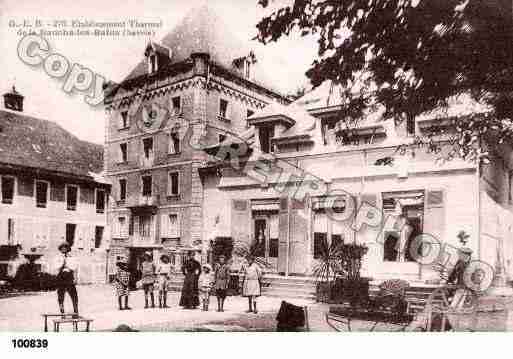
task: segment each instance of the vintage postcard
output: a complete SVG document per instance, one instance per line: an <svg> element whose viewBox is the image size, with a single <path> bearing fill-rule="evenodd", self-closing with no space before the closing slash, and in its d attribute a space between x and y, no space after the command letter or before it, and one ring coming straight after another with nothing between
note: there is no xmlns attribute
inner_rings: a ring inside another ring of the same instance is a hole
<svg viewBox="0 0 513 359"><path fill-rule="evenodd" d="M509 0L351 0L256 0L176 1L78 0L74 1L0 0L0 66L0 333L40 332L42 337L12 340L15 348L33 348L48 345L44 332L401 332L513 331L513 2Z"/></svg>

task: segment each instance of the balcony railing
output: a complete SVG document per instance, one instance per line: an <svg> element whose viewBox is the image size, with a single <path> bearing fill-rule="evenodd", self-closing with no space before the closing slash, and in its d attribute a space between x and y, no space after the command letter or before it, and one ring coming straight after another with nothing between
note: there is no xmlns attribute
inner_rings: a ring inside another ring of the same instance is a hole
<svg viewBox="0 0 513 359"><path fill-rule="evenodd" d="M138 234L134 234L129 237L132 246L153 246L158 244L156 237L153 235L145 236Z"/></svg>
<svg viewBox="0 0 513 359"><path fill-rule="evenodd" d="M157 206L159 203L159 196L157 195L152 195L148 196L138 195L140 196L135 196L129 197L127 201L127 205L130 207L147 206Z"/></svg>

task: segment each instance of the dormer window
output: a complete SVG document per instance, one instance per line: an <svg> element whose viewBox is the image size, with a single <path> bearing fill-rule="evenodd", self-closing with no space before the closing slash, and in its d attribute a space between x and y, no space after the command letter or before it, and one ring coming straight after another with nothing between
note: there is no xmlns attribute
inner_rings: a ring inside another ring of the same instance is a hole
<svg viewBox="0 0 513 359"><path fill-rule="evenodd" d="M154 54L150 54L148 58L149 71L150 75L151 73L155 73L157 70L157 58L156 54L152 53Z"/></svg>
<svg viewBox="0 0 513 359"><path fill-rule="evenodd" d="M244 74L246 78L250 78L251 74L251 63L248 59L245 61Z"/></svg>
<svg viewBox="0 0 513 359"><path fill-rule="evenodd" d="M260 148L263 153L268 153L273 152L273 149L271 144L271 140L274 136L274 126L262 126L258 129L259 131Z"/></svg>

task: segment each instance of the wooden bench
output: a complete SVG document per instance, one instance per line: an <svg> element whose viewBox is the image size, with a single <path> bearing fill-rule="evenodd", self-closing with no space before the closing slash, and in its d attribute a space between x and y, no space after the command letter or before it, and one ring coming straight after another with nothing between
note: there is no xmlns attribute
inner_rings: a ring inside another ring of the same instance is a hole
<svg viewBox="0 0 513 359"><path fill-rule="evenodd" d="M41 315L43 318L44 328L44 332L48 332L48 318L51 317L55 317L64 319L69 318L77 314L73 313L44 313Z"/></svg>
<svg viewBox="0 0 513 359"><path fill-rule="evenodd" d="M82 317L77 318L61 319L57 319L53 320L54 326L54 332L59 332L60 330L60 324L71 323L72 323L74 332L78 332L78 324L80 323L84 323L86 324L85 331L89 332L90 327L90 323L94 320Z"/></svg>

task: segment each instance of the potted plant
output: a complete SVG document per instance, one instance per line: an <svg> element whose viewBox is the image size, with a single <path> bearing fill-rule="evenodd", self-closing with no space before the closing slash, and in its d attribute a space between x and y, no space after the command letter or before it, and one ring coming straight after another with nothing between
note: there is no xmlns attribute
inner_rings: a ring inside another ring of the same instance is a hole
<svg viewBox="0 0 513 359"><path fill-rule="evenodd" d="M341 301L348 302L353 306L355 306L368 300L369 292L369 278L362 278L360 274L363 257L365 256L368 251L368 247L363 244L351 243L347 244L342 244L340 252L341 254L341 266L343 275L341 279L341 291L339 292Z"/></svg>
<svg viewBox="0 0 513 359"><path fill-rule="evenodd" d="M327 241L323 241L321 246L317 264L313 267L313 273L316 279L316 300L319 302L330 302L333 297L333 289L335 280L337 275L341 270L342 246L333 244L328 245Z"/></svg>

